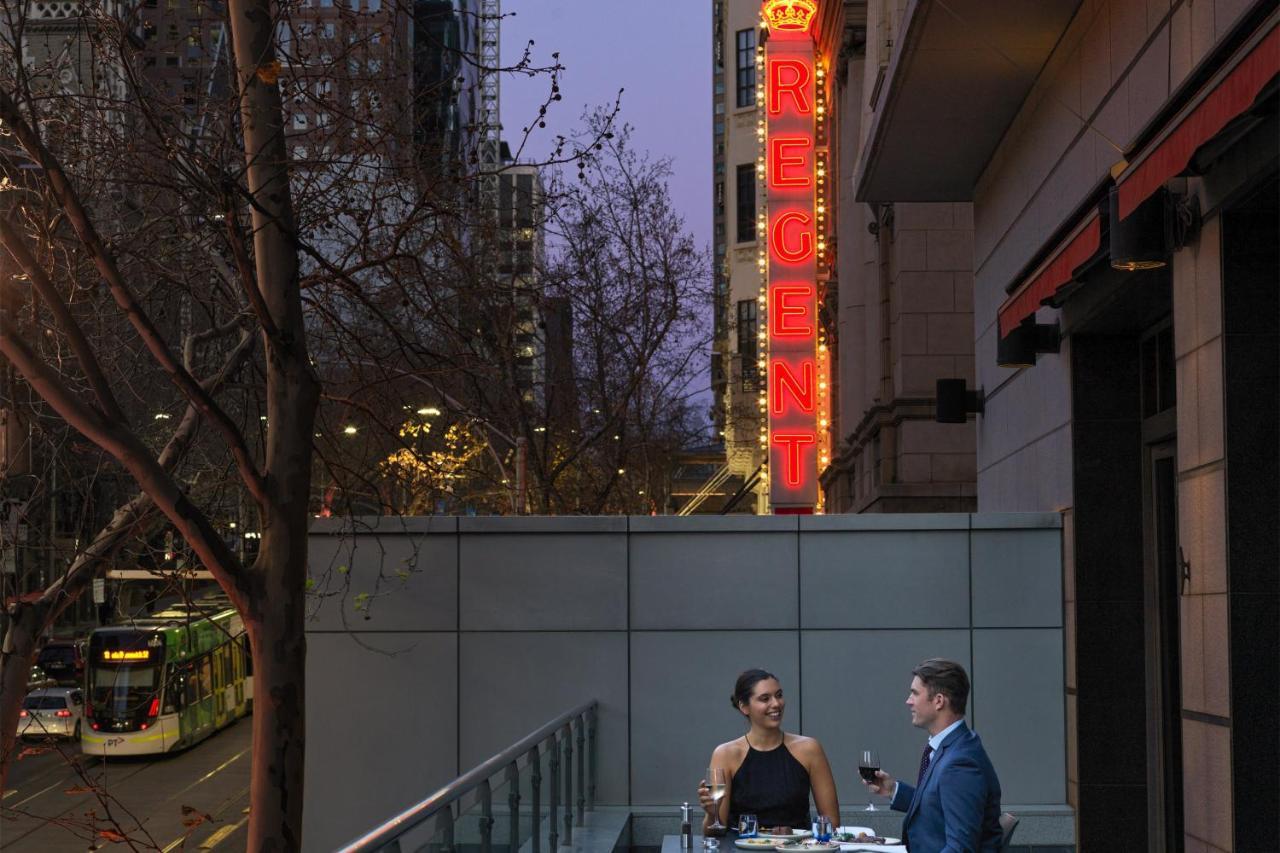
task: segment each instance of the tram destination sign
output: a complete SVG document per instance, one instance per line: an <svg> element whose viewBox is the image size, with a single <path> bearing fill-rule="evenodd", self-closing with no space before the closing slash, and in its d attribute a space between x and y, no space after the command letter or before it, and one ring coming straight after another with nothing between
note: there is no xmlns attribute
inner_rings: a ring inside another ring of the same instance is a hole
<svg viewBox="0 0 1280 853"><path fill-rule="evenodd" d="M102 661L107 662L127 662L150 661L152 653L150 649L144 648L142 649L103 649L101 657Z"/></svg>

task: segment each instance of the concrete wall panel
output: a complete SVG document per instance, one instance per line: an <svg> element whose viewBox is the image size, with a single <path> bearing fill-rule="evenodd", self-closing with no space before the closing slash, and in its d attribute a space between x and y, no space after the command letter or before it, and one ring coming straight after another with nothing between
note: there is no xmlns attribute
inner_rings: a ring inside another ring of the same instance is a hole
<svg viewBox="0 0 1280 853"><path fill-rule="evenodd" d="M556 533L532 534L464 534L460 540L461 559L467 568L460 582L461 626L462 630L605 630L626 628L626 533Z"/></svg>
<svg viewBox="0 0 1280 853"><path fill-rule="evenodd" d="M631 769L631 795L633 804L696 802L696 789L716 745L740 737L745 730L744 718L729 702L737 674L749 668L762 668L779 676L787 702L784 713L784 726L799 731L802 717L799 641L795 631L646 631L633 634L631 645L632 758Z"/></svg>
<svg viewBox="0 0 1280 853"><path fill-rule="evenodd" d="M798 538L796 532L711 532L694 535L686 533L639 533L630 540L631 626L635 630L731 628L747 625L757 628L797 628L797 554Z"/></svg>
<svg viewBox="0 0 1280 853"><path fill-rule="evenodd" d="M311 630L454 631L458 628L457 595L457 537L449 532L413 532L383 536L377 541L362 535L339 535L313 538L309 560L315 585L309 610L314 620Z"/></svg>
<svg viewBox="0 0 1280 853"><path fill-rule="evenodd" d="M801 540L802 625L806 628L874 628L905 627L928 629L968 626L968 531L906 531L866 534L852 541L847 535L814 533Z"/></svg>
<svg viewBox="0 0 1280 853"><path fill-rule="evenodd" d="M1019 531L1003 530L977 530L972 533L972 622L975 627L1060 627L1062 623L1062 574L1060 568L1061 537L1056 530Z"/></svg>
<svg viewBox="0 0 1280 853"><path fill-rule="evenodd" d="M1035 804L1062 803L1065 799L1066 750L1062 733L1065 727L1065 705L1063 689L1063 641L1060 629L978 629L973 632L973 660L971 670L973 693L970 720L981 737L1001 781L1004 802Z"/></svg>
<svg viewBox="0 0 1280 853"><path fill-rule="evenodd" d="M593 698L600 702L599 768L609 770L599 779L598 798L607 803L626 802L627 783L621 769L627 766L627 635L623 632L479 632L460 635L458 750L463 771L475 766L563 712Z"/></svg>
<svg viewBox="0 0 1280 853"><path fill-rule="evenodd" d="M405 632L351 635L344 633L309 633L308 638L307 677L308 689L304 824L305 850L326 852L352 839L451 781L458 773L454 733L458 731L456 648L456 633ZM378 773L364 770L376 762Z"/></svg>

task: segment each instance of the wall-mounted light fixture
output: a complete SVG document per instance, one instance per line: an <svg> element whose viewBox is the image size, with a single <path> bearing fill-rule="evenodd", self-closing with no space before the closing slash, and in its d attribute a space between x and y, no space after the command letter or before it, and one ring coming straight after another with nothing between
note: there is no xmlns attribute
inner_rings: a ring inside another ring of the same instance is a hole
<svg viewBox="0 0 1280 853"><path fill-rule="evenodd" d="M1109 194L1109 206L1110 264L1114 269L1132 272L1163 267L1167 265L1171 251L1171 208L1168 191L1162 188L1155 192L1124 219L1119 218L1119 188L1112 187Z"/></svg>
<svg viewBox="0 0 1280 853"><path fill-rule="evenodd" d="M966 388L966 380L961 378L936 379L936 396L935 421L939 423L966 423L968 413L983 413L985 398L982 389L970 390Z"/></svg>
<svg viewBox="0 0 1280 853"><path fill-rule="evenodd" d="M1043 324L1035 323L1033 318L1029 318L997 342L997 362L999 366L1017 368L1034 366L1037 353L1057 353L1060 349L1060 328L1058 323Z"/></svg>
<svg viewBox="0 0 1280 853"><path fill-rule="evenodd" d="M1199 199L1194 195L1174 195L1164 188L1159 189L1122 221L1119 216L1117 188L1113 187L1109 194L1109 253L1111 266L1117 270L1134 271L1164 267L1168 264L1170 255L1196 239L1201 222Z"/></svg>

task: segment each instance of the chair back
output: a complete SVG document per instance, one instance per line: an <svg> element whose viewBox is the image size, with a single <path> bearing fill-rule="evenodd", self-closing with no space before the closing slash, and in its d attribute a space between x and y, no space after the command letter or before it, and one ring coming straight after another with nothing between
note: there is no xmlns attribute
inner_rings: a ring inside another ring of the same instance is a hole
<svg viewBox="0 0 1280 853"><path fill-rule="evenodd" d="M1015 815L1005 812L999 816L998 821L1002 831L1002 836L999 850L1003 852L1008 849L1011 839L1020 820Z"/></svg>

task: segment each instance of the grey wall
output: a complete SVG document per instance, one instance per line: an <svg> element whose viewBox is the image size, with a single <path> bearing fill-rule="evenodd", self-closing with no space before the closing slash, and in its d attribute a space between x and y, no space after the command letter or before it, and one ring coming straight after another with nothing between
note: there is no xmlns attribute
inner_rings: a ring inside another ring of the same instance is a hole
<svg viewBox="0 0 1280 853"><path fill-rule="evenodd" d="M845 808L866 802L856 775L855 751L876 747L889 771L910 775L923 741L903 706L912 666L927 656L948 656L967 665L973 682L969 720L982 737L1001 777L1006 804L1057 805L1065 802L1061 532L1059 516L1051 513L789 517L427 518L316 522L311 538L312 618L309 624L306 834L309 849L328 849L417 800L569 707L591 698L601 701L600 801L644 807L690 801L713 747L744 731L728 699L737 672L758 665L778 673L788 698L785 726L820 739L831 761Z"/></svg>

